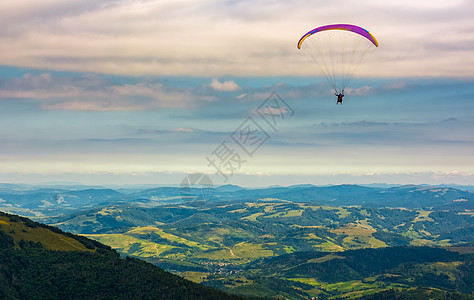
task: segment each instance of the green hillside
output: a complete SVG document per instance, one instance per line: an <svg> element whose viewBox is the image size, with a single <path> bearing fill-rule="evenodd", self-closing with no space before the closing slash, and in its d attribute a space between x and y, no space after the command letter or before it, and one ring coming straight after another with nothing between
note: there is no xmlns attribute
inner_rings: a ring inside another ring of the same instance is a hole
<svg viewBox="0 0 474 300"><path fill-rule="evenodd" d="M458 212L454 211L416 210L397 208L334 207L307 203L295 203L273 201L213 203L198 208L179 205L150 208L134 206L113 206L57 218L48 219L50 223L62 229L90 237L110 246L124 254L148 259L153 262L166 263L166 268L173 270L182 270L181 259L201 266L205 263L223 261L234 264L246 263L258 258L274 256L301 251L340 251L354 249L409 245L416 246L447 246L474 242L472 233L473 215L470 211ZM169 267L174 262L178 264L175 269Z"/></svg>
<svg viewBox="0 0 474 300"><path fill-rule="evenodd" d="M45 250L70 251L82 251L95 252L96 247L108 248L100 245L99 243L91 241L79 236L75 236L71 234L65 233L56 228L31 221L31 220L14 215L11 215L0 213L0 224L3 234L7 234L12 238L15 250L21 248L26 244L30 246L34 245Z"/></svg>
<svg viewBox="0 0 474 300"><path fill-rule="evenodd" d="M451 249L446 249L427 247L389 247L387 248L351 250L341 252L301 252L257 260L242 267L241 272L225 276L218 274L206 276L200 276L202 283L223 289L235 294L276 297L283 295L290 299L308 299L315 297L322 299L356 299L373 295L375 299L384 299L384 295L393 299L404 299L403 295L416 299L414 295L421 296L417 299L474 299L474 272L472 265L474 255L470 253L460 253ZM416 287L429 287L425 290L417 290ZM200 273L188 274L197 278ZM466 248L464 252L470 252L471 248ZM426 293L430 296L424 297Z"/></svg>
<svg viewBox="0 0 474 300"><path fill-rule="evenodd" d="M379 292L370 295L364 296L359 299L364 300L429 300L433 299L454 300L466 300L473 299L474 297L469 295L464 294L457 292L440 290L440 289L421 287L415 287L417 288L402 289L394 288Z"/></svg>
<svg viewBox="0 0 474 300"><path fill-rule="evenodd" d="M125 205L118 205L56 218L49 220L55 225L92 238L110 246L124 255L138 257L195 282L221 289L237 295L283 299L308 299L312 297L335 299L339 297L358 298L388 291L405 291L418 286L426 286L447 292L473 294L469 284L473 274L467 271L473 263L469 247L457 247L455 252L442 249L453 245L465 246L473 242L472 227L474 214L469 210L460 211L395 208L372 208L356 206L346 206L342 207L290 202L268 199L253 202L242 201L209 203L198 207L179 205L168 205L155 208ZM444 293L430 292L435 296Z"/></svg>
<svg viewBox="0 0 474 300"><path fill-rule="evenodd" d="M109 247L87 238L63 232L57 228L37 223L25 218L0 212L0 299L237 299L237 297L191 282L140 260L131 258L122 259L117 253Z"/></svg>

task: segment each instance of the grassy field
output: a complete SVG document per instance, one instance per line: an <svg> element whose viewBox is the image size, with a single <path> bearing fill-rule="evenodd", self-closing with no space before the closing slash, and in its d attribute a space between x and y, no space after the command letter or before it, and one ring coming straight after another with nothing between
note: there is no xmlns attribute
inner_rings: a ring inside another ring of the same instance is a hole
<svg viewBox="0 0 474 300"><path fill-rule="evenodd" d="M242 220L257 221L257 217L264 215L266 214L264 213L254 213L254 214L244 217L241 218Z"/></svg>
<svg viewBox="0 0 474 300"><path fill-rule="evenodd" d="M287 278L290 280L314 286L314 289L306 290L311 296L317 297L319 294L324 293L331 295L338 295L336 296L329 296L328 299L337 299L341 298L350 299L355 299L391 288L407 287L403 285L397 284L386 285L387 284L368 279L363 280L356 280L331 284L320 282L313 278Z"/></svg>
<svg viewBox="0 0 474 300"><path fill-rule="evenodd" d="M263 244L259 244L247 243L243 242L236 245L232 248L232 250L235 256L239 258L250 259L257 259L257 258L273 256L274 255L273 251L265 249Z"/></svg>
<svg viewBox="0 0 474 300"><path fill-rule="evenodd" d="M167 240L171 242L175 242L181 244L191 247L197 248L203 251L209 250L211 247L204 245L200 244L197 242L188 240L184 238L165 232L161 229L153 226L148 226L146 227L138 227L131 230L125 233L125 235L134 236L138 238L145 236L151 233L154 233Z"/></svg>
<svg viewBox="0 0 474 300"><path fill-rule="evenodd" d="M138 227L121 234L87 234L86 236L93 239L110 246L116 250L125 254L143 258L156 257L163 257L173 259L183 259L189 256L192 251L189 249L194 249L194 252L213 253L213 251L208 251L216 248L205 245L165 232L161 229L153 226L147 226L145 227ZM163 240L160 242L155 242L149 237L152 233ZM215 256L221 258L222 256L217 255ZM176 250L170 252L170 250Z"/></svg>
<svg viewBox="0 0 474 300"><path fill-rule="evenodd" d="M95 234L93 235L85 235L86 237L94 239L111 247L116 250L120 252L139 257L158 257L164 252L171 249L175 248L174 246L159 244L155 243L132 236L124 234Z"/></svg>
<svg viewBox="0 0 474 300"><path fill-rule="evenodd" d="M76 240L58 233L53 232L47 228L37 227L32 228L27 226L21 221L13 222L7 217L0 216L0 224L3 231L11 233L16 244L19 244L21 240L35 242L33 243L41 242L43 248L48 250L71 251L88 251L92 252L94 250L87 249L83 244Z"/></svg>

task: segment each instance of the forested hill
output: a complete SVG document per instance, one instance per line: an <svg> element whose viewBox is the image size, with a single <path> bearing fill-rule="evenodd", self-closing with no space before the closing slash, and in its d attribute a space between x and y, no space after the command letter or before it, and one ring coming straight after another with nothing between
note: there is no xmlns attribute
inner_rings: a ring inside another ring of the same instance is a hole
<svg viewBox="0 0 474 300"><path fill-rule="evenodd" d="M182 279L155 266L137 259L123 259L111 248L100 243L83 237L63 232L57 228L37 223L25 218L0 212L0 299L239 299L238 297Z"/></svg>

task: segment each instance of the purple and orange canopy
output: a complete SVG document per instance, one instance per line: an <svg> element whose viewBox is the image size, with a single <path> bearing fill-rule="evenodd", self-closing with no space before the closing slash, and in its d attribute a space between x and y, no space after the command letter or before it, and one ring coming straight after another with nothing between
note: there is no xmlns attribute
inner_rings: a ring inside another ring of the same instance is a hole
<svg viewBox="0 0 474 300"><path fill-rule="evenodd" d="M308 32L302 36L297 45L298 49L300 49L302 44L305 39L314 34L318 32L329 30L344 30L353 32L362 36L366 38L371 42L377 47L378 47L378 43L375 37L368 31L360 27L355 25L345 24L334 24L332 25L327 25L319 27L316 28Z"/></svg>

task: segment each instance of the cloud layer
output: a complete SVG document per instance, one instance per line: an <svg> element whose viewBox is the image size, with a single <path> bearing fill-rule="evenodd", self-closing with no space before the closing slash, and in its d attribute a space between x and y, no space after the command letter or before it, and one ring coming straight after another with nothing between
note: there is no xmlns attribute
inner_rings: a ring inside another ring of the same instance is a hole
<svg viewBox="0 0 474 300"><path fill-rule="evenodd" d="M105 78L95 75L86 74L79 77L54 76L49 73L44 73L37 75L27 73L21 77L16 77L0 81L0 99L20 99L35 100L42 110L103 111L123 111L144 110L164 108L189 108L203 102L216 100L215 96L210 93L204 95L195 89L170 87L160 83L152 83L142 82L134 84L114 84ZM235 90L235 84L229 81L222 84L215 80L209 85L219 91Z"/></svg>
<svg viewBox="0 0 474 300"><path fill-rule="evenodd" d="M186 0L113 1L65 1L57 0L39 1L27 0L23 1L5 0L0 5L0 65L12 65L32 68L130 75L186 75L210 77L227 75L252 76L310 75L318 73L296 49L296 42L303 33L319 25L334 23L353 23L369 29L378 39L381 45L359 73L374 76L473 76L474 48L472 13L474 5L471 1L383 1L367 0L355 2L346 0L308 2L304 0L288 1L228 1L208 0L199 2Z"/></svg>
<svg viewBox="0 0 474 300"><path fill-rule="evenodd" d="M279 178L280 182L266 181L272 184L327 178L373 180L394 179L418 182L425 178L434 182L451 179L464 183L472 181L474 110L474 43L472 15L474 2L465 0L385 0L284 1L280 0L233 1L205 0L69 0L2 0L0 6L0 179L30 174L76 174L80 177L104 178L102 174L160 174L159 178L189 172L208 172L206 157L223 141L228 139L249 118L258 123L270 137L238 173L246 174L249 183L261 182L257 178ZM334 94L315 66L295 46L302 34L317 26L332 23L353 23L368 29L377 37L380 46L364 64L345 92L344 106L335 106ZM265 116L279 122L289 112L295 115L279 126L261 119L258 108L275 90L286 102L287 106L270 105L263 110Z"/></svg>
<svg viewBox="0 0 474 300"><path fill-rule="evenodd" d="M445 178L457 178L464 183L472 177L474 140L472 139L474 86L471 81L456 80L398 79L361 80L345 91L347 95L343 106L336 106L334 96L324 79L288 78L212 78L120 77L103 75L50 72L52 73L30 73L0 80L0 160L2 164L0 178L16 174L62 174L66 172L80 174L85 178L92 174L124 174L210 172L206 158L224 141L236 151L241 148L230 137L251 117L269 137L251 158L243 151L241 156L246 162L238 174L264 174L269 177L309 179L326 177L335 179L354 178L365 179L396 178L421 178L423 174L441 174L437 177L426 177L433 182ZM284 101L285 106L273 101L261 107L275 90ZM457 176L445 175L453 171L459 172Z"/></svg>

